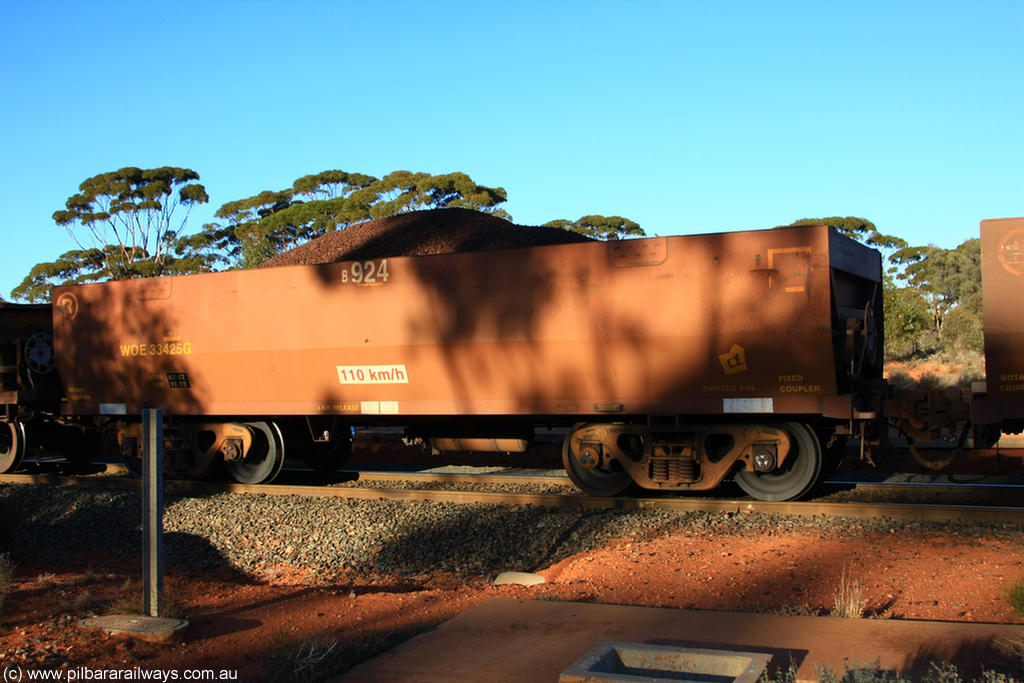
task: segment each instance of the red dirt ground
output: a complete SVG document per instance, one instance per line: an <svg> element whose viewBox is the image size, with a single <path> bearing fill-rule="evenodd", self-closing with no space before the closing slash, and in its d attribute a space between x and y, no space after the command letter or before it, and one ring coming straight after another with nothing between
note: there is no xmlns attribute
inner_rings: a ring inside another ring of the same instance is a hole
<svg viewBox="0 0 1024 683"><path fill-rule="evenodd" d="M78 558L62 567L20 567L0 617L0 667L70 668L223 669L239 672L239 680L262 680L302 644L316 637L323 648L337 641L333 655L352 659L392 645L495 596L705 609L808 614L830 614L844 570L863 587L867 615L884 618L1023 623L1004 598L1008 586L1022 577L1021 548L1005 540L971 539L930 530L905 537L866 530L856 541L834 538L826 531L781 528L771 534L751 538L689 532L647 541L625 541L572 557L542 571L549 583L529 588L490 585L486 576L468 583L446 576L395 579L340 576L331 585L308 585L303 571L284 566L248 584L229 577L183 575L170 570L165 585L191 625L182 644L158 645L81 630L76 624L91 612L110 613L113 601L140 592L137 581L128 589L124 583L139 574L135 568L108 564L101 556Z"/></svg>

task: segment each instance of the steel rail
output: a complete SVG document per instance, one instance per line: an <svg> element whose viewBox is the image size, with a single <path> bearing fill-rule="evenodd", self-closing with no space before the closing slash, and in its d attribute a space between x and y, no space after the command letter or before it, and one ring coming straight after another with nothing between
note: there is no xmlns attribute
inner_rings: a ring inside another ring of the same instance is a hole
<svg viewBox="0 0 1024 683"><path fill-rule="evenodd" d="M338 471L339 478L333 482L317 482L316 486L358 481L455 484L462 483L493 485L517 484L522 485L562 485L573 487L570 478L561 470L535 470L530 473L516 472L448 472L432 470L390 470L346 468ZM932 481L917 479L928 475L909 475L915 479L859 480L855 478L839 478L821 482L827 486L868 490L921 490L926 488L941 493L977 489L1016 491L1024 488L1024 479L1019 478L1009 481L989 480L957 481ZM311 475L309 470L285 469L271 486L302 485L289 479ZM58 471L13 475L0 475L0 481L6 476L90 476L79 474L63 474ZM128 470L124 466L107 464L106 469L107 474L127 474Z"/></svg>
<svg viewBox="0 0 1024 683"><path fill-rule="evenodd" d="M393 489L299 485L258 485L167 480L164 487L167 492L188 495L206 495L226 493L331 497L362 500L428 501L464 504L523 505L542 507L582 507L590 509L653 510L742 514L759 513L804 516L817 516L908 521L1024 524L1024 507L881 503L768 502L764 501L665 497L645 498L625 497L603 498L577 495L534 494L411 489ZM140 480L126 477L90 478L43 474L0 475L0 482L76 486L94 486L133 490L141 488Z"/></svg>
<svg viewBox="0 0 1024 683"><path fill-rule="evenodd" d="M567 474L552 469L550 474L495 473L438 472L432 471L402 471L345 469L339 471L339 474L355 474L359 480L377 481L434 482L493 484L534 484L543 483L572 485Z"/></svg>
<svg viewBox="0 0 1024 683"><path fill-rule="evenodd" d="M422 470L400 469L363 469L351 467L336 471L339 478L334 483L357 481L390 481L416 483L518 484L527 485L547 484L572 486L571 481L563 470L531 468L534 472L524 473L519 471L487 472L447 472L434 469ZM932 475L918 474L899 475L911 478L861 479L853 477L829 479L822 482L827 485L865 489L897 489L902 487L909 490L927 488L937 491L953 491L967 488L1012 490L1024 488L1024 478L1013 478L979 475L974 480L952 481L927 480L927 477L944 478L940 472ZM289 485L287 480L310 475L310 470L285 467L272 486ZM3 476L89 476L80 474L63 474L59 468L54 471L42 470L32 474L0 475L0 482ZM106 464L106 473L111 474L128 474L127 468L117 464Z"/></svg>
<svg viewBox="0 0 1024 683"><path fill-rule="evenodd" d="M543 473L499 472L472 473L466 472L448 472L429 470L382 470L349 468L339 471L339 475L356 475L356 480L377 481L436 482L489 484L540 484L573 485L563 470L543 470ZM945 489L952 490L967 488L1014 489L1024 488L1024 479L1018 478L1012 481L987 481L979 479L971 481L929 481L923 479L928 476L941 477L941 472L933 475L911 474L912 479L870 479L860 480L855 477L827 479L821 483L828 485L883 489L905 487L909 489L927 487L939 490Z"/></svg>

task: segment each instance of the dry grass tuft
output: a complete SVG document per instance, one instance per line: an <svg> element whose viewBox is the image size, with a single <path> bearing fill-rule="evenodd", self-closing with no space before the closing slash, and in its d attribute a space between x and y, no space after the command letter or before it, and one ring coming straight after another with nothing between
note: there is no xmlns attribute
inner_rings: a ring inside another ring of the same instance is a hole
<svg viewBox="0 0 1024 683"><path fill-rule="evenodd" d="M843 567L839 586L834 595L834 607L831 615L846 618L860 618L864 616L867 606L867 599L860 581L852 577L851 567L848 565Z"/></svg>
<svg viewBox="0 0 1024 683"><path fill-rule="evenodd" d="M56 583L56 575L52 573L49 572L40 574L36 577L35 582L38 586L45 588L54 586Z"/></svg>
<svg viewBox="0 0 1024 683"><path fill-rule="evenodd" d="M430 621L411 625L397 631L374 631L366 633L351 632L334 634L341 637L334 640L313 636L300 640L293 638L285 632L275 635L276 655L268 661L269 666L263 679L265 683L309 683L342 673L392 647L436 626L439 622Z"/></svg>
<svg viewBox="0 0 1024 683"><path fill-rule="evenodd" d="M0 613L2 611L6 597L10 592L13 585L13 579L15 571L15 566L11 560L8 553L4 553L0 555Z"/></svg>
<svg viewBox="0 0 1024 683"><path fill-rule="evenodd" d="M92 612L96 605L96 600L93 594L89 590L85 590L71 598L61 601L62 607L66 610L77 612L83 612L87 613Z"/></svg>
<svg viewBox="0 0 1024 683"><path fill-rule="evenodd" d="M294 646L284 648L284 652L273 660L273 666L267 677L268 683L307 683L321 678L337 668L338 660L338 641L325 642L314 636Z"/></svg>
<svg viewBox="0 0 1024 683"><path fill-rule="evenodd" d="M120 588L119 596L108 604L105 611L109 614L143 614L143 584L128 579ZM184 618L185 604L178 585L176 582L164 580L159 603L159 616L169 618Z"/></svg>

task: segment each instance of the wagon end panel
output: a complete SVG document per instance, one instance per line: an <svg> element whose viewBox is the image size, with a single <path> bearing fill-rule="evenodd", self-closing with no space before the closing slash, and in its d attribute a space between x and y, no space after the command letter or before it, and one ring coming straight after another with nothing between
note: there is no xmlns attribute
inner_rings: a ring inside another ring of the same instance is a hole
<svg viewBox="0 0 1024 683"><path fill-rule="evenodd" d="M0 411L0 417L13 420L19 407L45 408L60 401L62 393L59 377L55 371L54 362L51 312L49 304L15 304L0 302Z"/></svg>
<svg viewBox="0 0 1024 683"><path fill-rule="evenodd" d="M236 272L132 280L53 288L57 362L66 386L67 400L64 412L71 415L136 414L144 408L158 408L174 414L189 415L213 414L217 378L204 372L212 349L231 345L238 314ZM240 383L227 381L229 393Z"/></svg>
<svg viewBox="0 0 1024 683"><path fill-rule="evenodd" d="M1024 287L1024 217L982 220L980 226L982 256L983 308L983 324L988 398L1000 407L1002 419L1009 422L1005 428L1019 432L1024 426L1024 308L1021 304L1021 292Z"/></svg>
<svg viewBox="0 0 1024 683"><path fill-rule="evenodd" d="M882 266L880 252L830 230L829 243L833 316L833 344L839 393L871 392L879 389L884 372L884 331Z"/></svg>

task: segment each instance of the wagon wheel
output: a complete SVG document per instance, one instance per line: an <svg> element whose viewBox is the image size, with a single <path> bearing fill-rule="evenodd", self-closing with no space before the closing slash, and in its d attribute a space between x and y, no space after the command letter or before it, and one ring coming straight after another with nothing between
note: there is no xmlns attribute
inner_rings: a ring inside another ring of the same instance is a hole
<svg viewBox="0 0 1024 683"><path fill-rule="evenodd" d="M951 465L962 452L961 448L944 449L941 451L935 451L942 454L935 457L926 457L919 451L911 438L907 438L907 444L908 450L912 457L917 463L931 471L940 471Z"/></svg>
<svg viewBox="0 0 1024 683"><path fill-rule="evenodd" d="M820 443L812 430L806 425L799 423L787 423L781 427L786 430L791 438L791 449L783 465L768 472L753 472L741 469L736 475L736 481L743 490L752 497L766 501L782 501L796 499L805 493L817 482L822 466L822 451Z"/></svg>
<svg viewBox="0 0 1024 683"><path fill-rule="evenodd" d="M26 449L26 437L24 424L16 420L12 422L0 421L0 474L16 470L20 465Z"/></svg>
<svg viewBox="0 0 1024 683"><path fill-rule="evenodd" d="M253 444L242 459L225 462L226 468L231 477L240 483L253 484L267 483L275 478L282 468L284 457L284 445L280 430L274 422L243 423L253 432Z"/></svg>
<svg viewBox="0 0 1024 683"><path fill-rule="evenodd" d="M584 467L580 461L580 454L575 452L572 446L572 436L582 425L575 425L573 429L567 434L563 442L563 465L570 479L576 486L589 495L599 497L609 497L621 494L633 485L633 480L617 461L612 462L608 468L595 467L591 468Z"/></svg>

